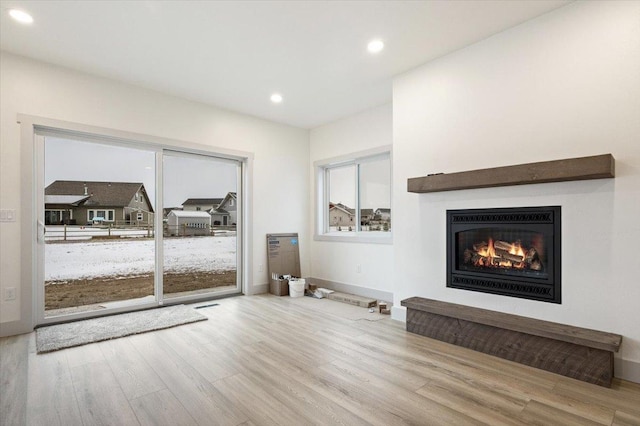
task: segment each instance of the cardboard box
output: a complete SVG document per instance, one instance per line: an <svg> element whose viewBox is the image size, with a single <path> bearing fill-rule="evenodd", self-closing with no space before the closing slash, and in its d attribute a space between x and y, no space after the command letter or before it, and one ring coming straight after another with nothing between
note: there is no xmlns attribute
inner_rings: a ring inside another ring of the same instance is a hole
<svg viewBox="0 0 640 426"><path fill-rule="evenodd" d="M270 278L269 293L279 296L286 296L290 294L289 289L288 280L281 280L277 277L290 275L291 276L300 277L299 241L297 233L287 233L283 234L267 234L267 241L268 273Z"/></svg>
<svg viewBox="0 0 640 426"><path fill-rule="evenodd" d="M270 288L269 293L279 296L289 296L289 289L288 280L282 279L270 279Z"/></svg>
<svg viewBox="0 0 640 426"><path fill-rule="evenodd" d="M344 293L334 292L327 296L328 299L337 301L357 306L368 308L375 307L378 302L374 299Z"/></svg>

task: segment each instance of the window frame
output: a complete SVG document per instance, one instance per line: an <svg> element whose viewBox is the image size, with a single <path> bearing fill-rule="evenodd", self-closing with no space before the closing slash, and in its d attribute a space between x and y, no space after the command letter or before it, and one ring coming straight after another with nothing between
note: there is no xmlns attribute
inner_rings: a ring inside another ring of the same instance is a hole
<svg viewBox="0 0 640 426"><path fill-rule="evenodd" d="M393 198L392 146L388 145L331 158L320 160L314 162L315 185L315 209L314 240L319 241L353 242L360 243L392 244L393 240L392 228L388 231L361 231L359 226L361 213L359 188L360 186L360 175L357 166L366 162L383 158L388 158L390 171L389 179L390 183L390 209L393 210L392 202ZM356 214L354 219L355 227L354 231L331 232L329 227L330 221L329 208L324 208L330 204L329 195L330 189L328 179L328 171L332 169L351 165L356 166L356 203L354 207Z"/></svg>
<svg viewBox="0 0 640 426"><path fill-rule="evenodd" d="M88 222L92 222L94 217L103 217L98 215L98 212L104 212L104 222L114 222L115 220L115 209L95 208L91 209L87 209L87 220ZM93 216L90 214L93 213Z"/></svg>

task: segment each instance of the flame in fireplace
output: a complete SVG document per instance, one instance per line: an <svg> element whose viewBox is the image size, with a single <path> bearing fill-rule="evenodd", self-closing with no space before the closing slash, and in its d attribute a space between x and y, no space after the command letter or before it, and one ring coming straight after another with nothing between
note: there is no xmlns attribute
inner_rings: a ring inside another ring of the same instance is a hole
<svg viewBox="0 0 640 426"><path fill-rule="evenodd" d="M481 248L478 252L482 257L476 262L479 266L488 266L493 265L493 261L496 257L495 249L493 245L493 241L490 237L488 245L489 246Z"/></svg>
<svg viewBox="0 0 640 426"><path fill-rule="evenodd" d="M510 250L509 248L509 253L515 255L520 256L523 258L525 257L525 253L521 246L521 242L520 241L516 241L516 242L512 244Z"/></svg>
<svg viewBox="0 0 640 426"><path fill-rule="evenodd" d="M468 258L476 266L521 269L530 268L528 269L540 270L541 265L535 249L527 249L522 247L521 241L510 242L500 241L494 242L493 238L489 238L488 243L484 242L480 243L474 245L474 252L468 251Z"/></svg>

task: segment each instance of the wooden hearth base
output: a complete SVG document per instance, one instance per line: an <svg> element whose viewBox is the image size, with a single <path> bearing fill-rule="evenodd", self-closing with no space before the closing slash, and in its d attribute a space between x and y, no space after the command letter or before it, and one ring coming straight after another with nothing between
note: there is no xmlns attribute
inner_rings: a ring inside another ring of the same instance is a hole
<svg viewBox="0 0 640 426"><path fill-rule="evenodd" d="M610 387L613 376L613 353L618 351L623 336L608 333L471 307L416 297L401 301L402 306L407 306L407 331L492 355L594 384Z"/></svg>

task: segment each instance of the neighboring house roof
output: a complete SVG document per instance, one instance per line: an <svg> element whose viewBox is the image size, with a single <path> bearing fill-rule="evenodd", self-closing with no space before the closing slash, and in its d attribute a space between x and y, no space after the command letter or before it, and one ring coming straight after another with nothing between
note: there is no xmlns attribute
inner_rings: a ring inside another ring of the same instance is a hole
<svg viewBox="0 0 640 426"><path fill-rule="evenodd" d="M391 209L389 208L378 208L376 211L380 213L390 213L391 211Z"/></svg>
<svg viewBox="0 0 640 426"><path fill-rule="evenodd" d="M227 194L218 207L220 207L225 206L228 202L228 201L232 199L235 200L237 199L237 195L236 192L228 192Z"/></svg>
<svg viewBox="0 0 640 426"><path fill-rule="evenodd" d="M168 215L172 210L182 210L182 207L165 207L164 209L163 207L163 212L164 216Z"/></svg>
<svg viewBox="0 0 640 426"><path fill-rule="evenodd" d="M192 211L176 210L172 210L169 214L169 215L173 215L177 217L184 218L210 218L210 216L208 212L204 211Z"/></svg>
<svg viewBox="0 0 640 426"><path fill-rule="evenodd" d="M216 206L220 204L223 200L223 198L190 198L188 199L182 203L183 206L188 205L212 205Z"/></svg>
<svg viewBox="0 0 640 426"><path fill-rule="evenodd" d="M220 208L215 209L215 208L209 210L209 214L229 215L230 213L224 209Z"/></svg>
<svg viewBox="0 0 640 426"><path fill-rule="evenodd" d="M340 205L333 205L329 210L339 210L349 215L354 215L355 212L354 209L352 209L340 207Z"/></svg>
<svg viewBox="0 0 640 426"><path fill-rule="evenodd" d="M88 199L91 196L79 195L45 195L45 204L69 205L73 206L77 206Z"/></svg>
<svg viewBox="0 0 640 426"><path fill-rule="evenodd" d="M89 197L84 205L89 207L93 206L98 207L125 207L129 205L137 191L141 191L146 199L149 210L153 213L153 207L152 207L142 183L130 182L108 182L86 181L75 181L57 180L45 188L45 195L69 195L80 196L84 194Z"/></svg>

